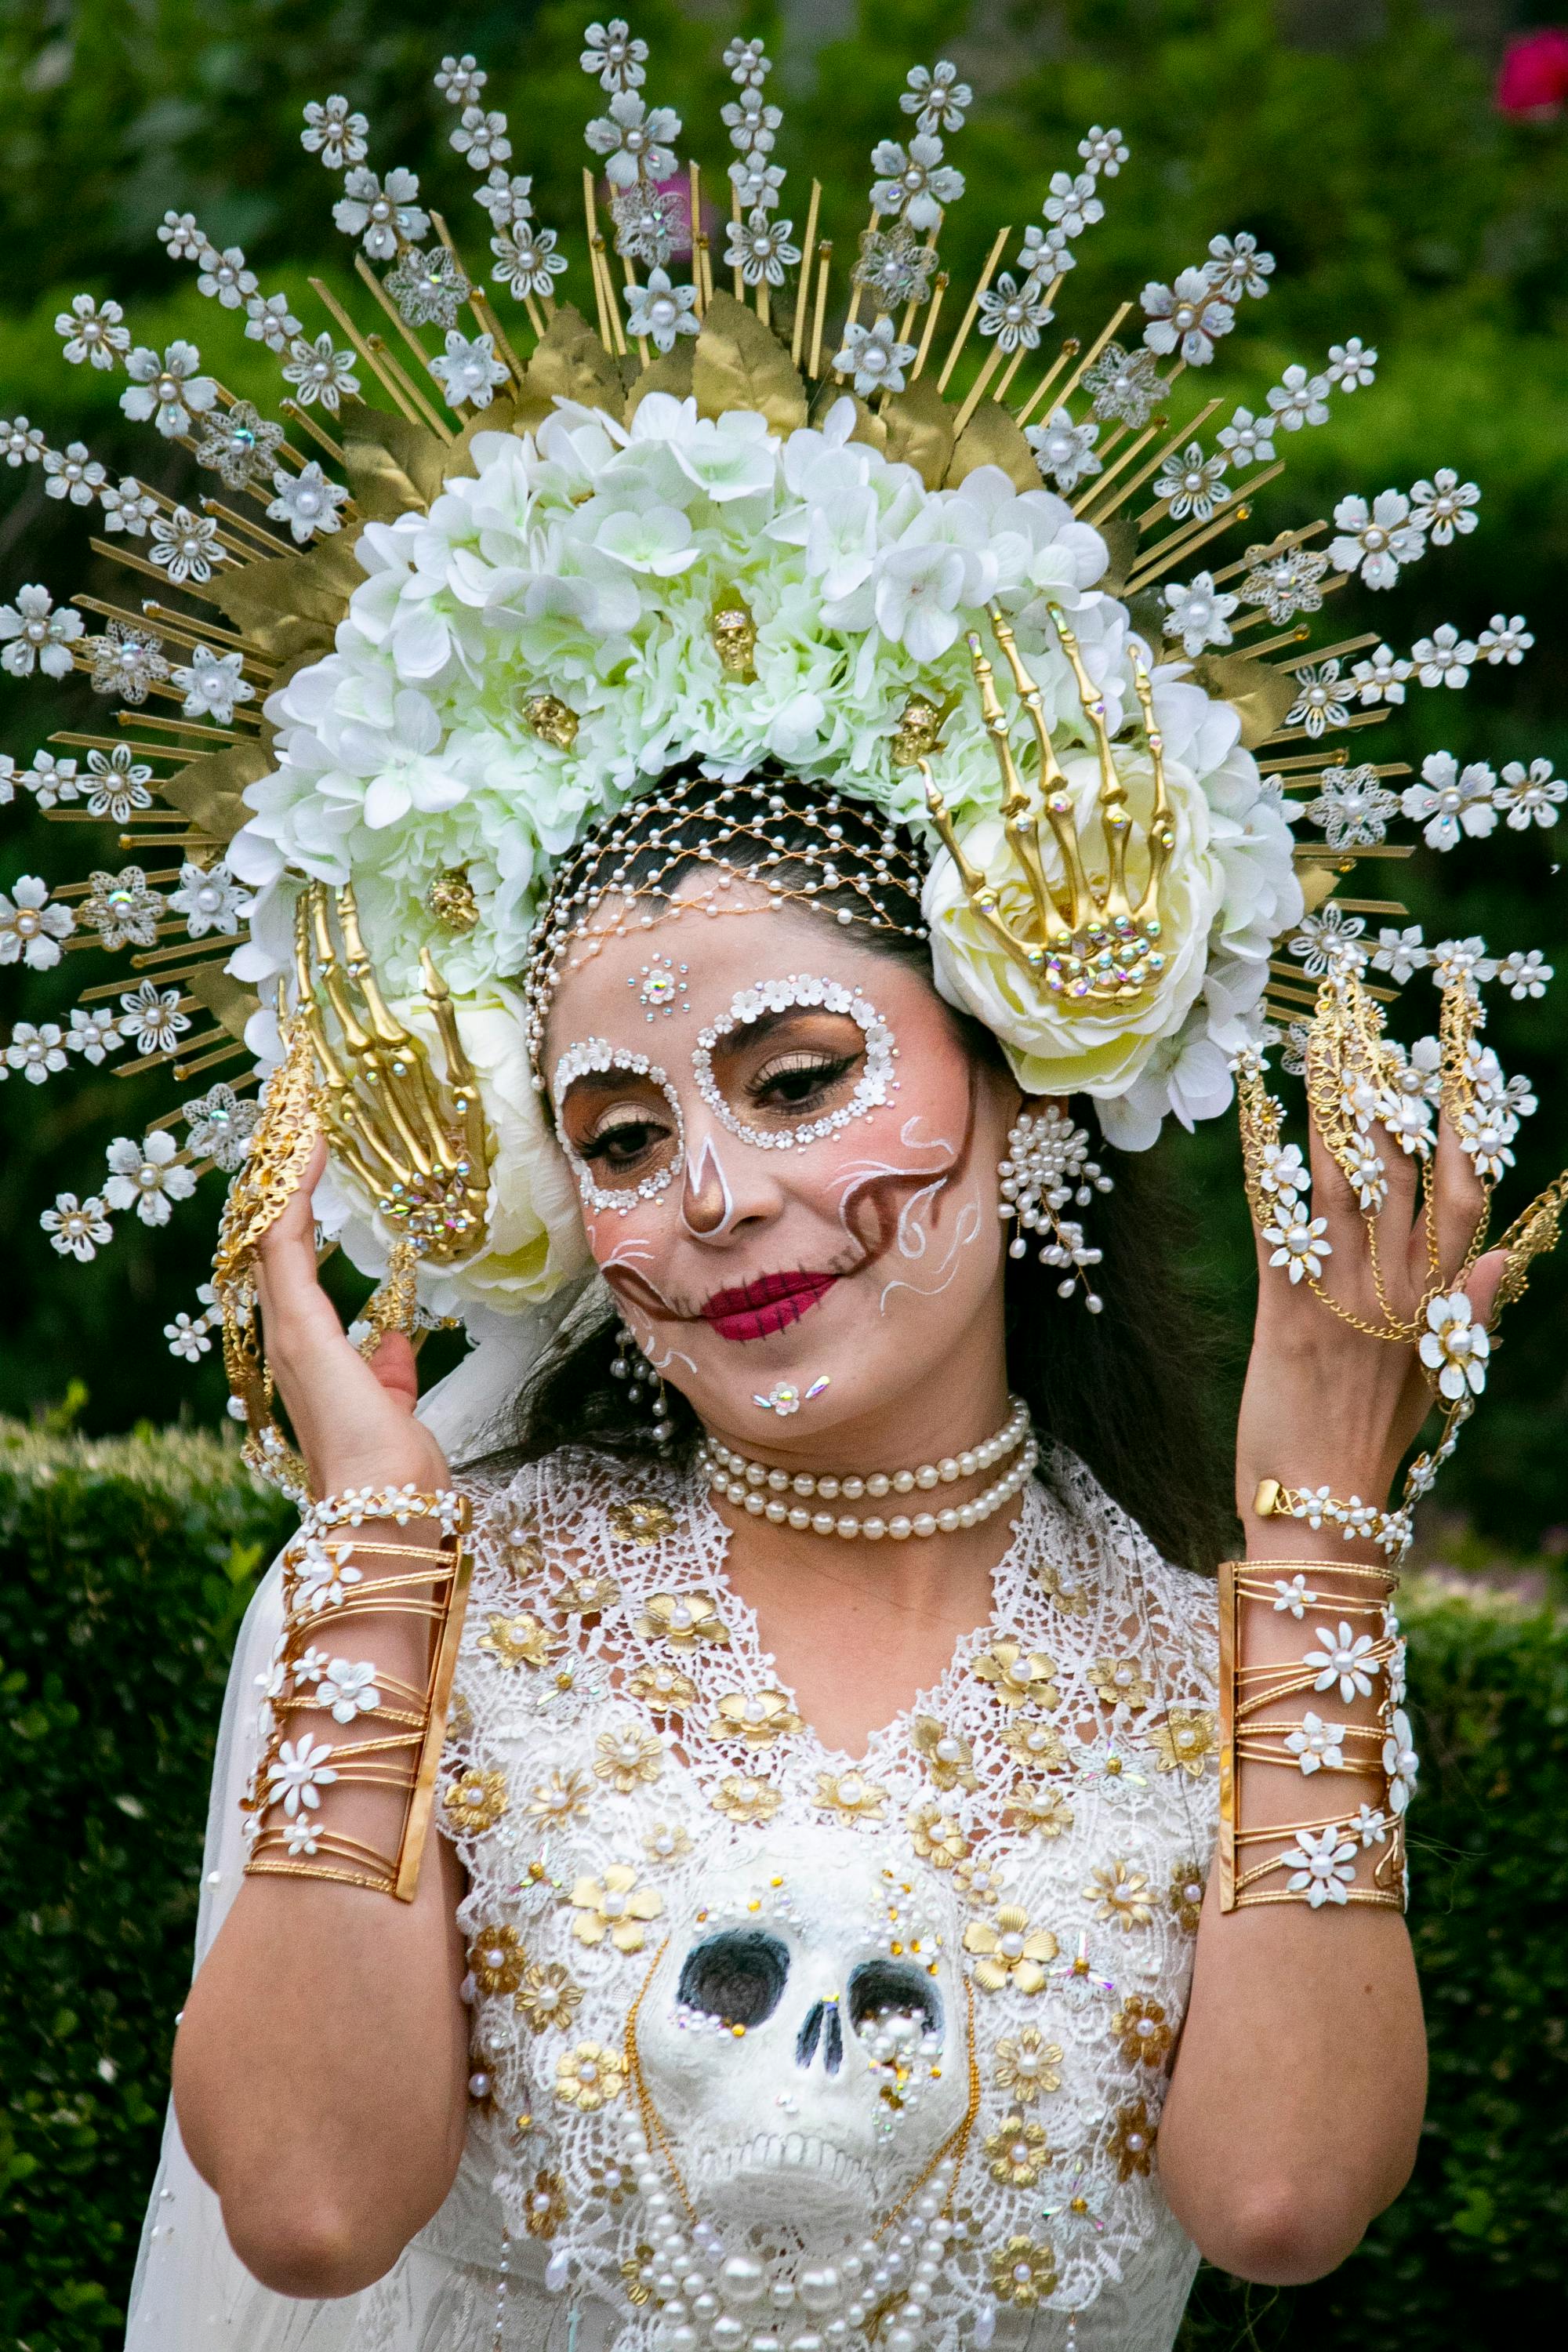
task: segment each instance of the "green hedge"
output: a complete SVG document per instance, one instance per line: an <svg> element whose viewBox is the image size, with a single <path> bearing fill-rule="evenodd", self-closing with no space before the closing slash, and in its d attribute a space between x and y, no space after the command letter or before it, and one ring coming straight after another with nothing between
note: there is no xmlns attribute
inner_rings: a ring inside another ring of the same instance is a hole
<svg viewBox="0 0 1568 2352"><path fill-rule="evenodd" d="M288 1513L240 1470L231 1445L176 1432L101 1442L0 1424L0 2352L81 2352L115 2342L155 2154L174 2018L186 1983L211 1748L228 1653L257 1570L284 1533ZM1406 1607L1425 1772L1415 1831L1415 1933L1432 2034L1432 2099L1417 2179L1349 2266L1317 2288L1279 2296L1205 2274L1183 2337L1183 2352L1488 2351L1563 2301L1568 2283L1568 2083L1563 2076L1568 1958L1561 1931L1568 1874L1568 1627L1556 1618L1429 1579Z"/></svg>
<svg viewBox="0 0 1568 2352"><path fill-rule="evenodd" d="M0 2347L15 2352L70 2352L118 2343L142 2210L156 2158L174 2018L188 1981L212 1750L230 1652L255 1577L287 1529L289 1511L240 1468L234 1446L181 1432L96 1442L0 1425Z"/></svg>

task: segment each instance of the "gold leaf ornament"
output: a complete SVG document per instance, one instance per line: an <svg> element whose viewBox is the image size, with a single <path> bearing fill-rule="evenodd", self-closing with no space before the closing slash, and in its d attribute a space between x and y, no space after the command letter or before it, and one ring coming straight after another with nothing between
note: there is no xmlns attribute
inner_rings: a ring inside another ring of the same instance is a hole
<svg viewBox="0 0 1568 2352"><path fill-rule="evenodd" d="M771 429L782 436L806 424L808 406L805 383L785 350L752 311L729 293L716 290L707 308L693 360L692 388L700 415L715 418L732 409L748 409L764 416Z"/></svg>

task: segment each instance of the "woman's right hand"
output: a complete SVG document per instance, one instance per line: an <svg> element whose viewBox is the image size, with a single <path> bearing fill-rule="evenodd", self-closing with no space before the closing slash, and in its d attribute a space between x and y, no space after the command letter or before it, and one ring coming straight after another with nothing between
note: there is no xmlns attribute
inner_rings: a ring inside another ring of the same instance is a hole
<svg viewBox="0 0 1568 2352"><path fill-rule="evenodd" d="M266 1354L309 1470L312 1492L321 1497L354 1487L413 1485L425 1491L447 1485L449 1475L441 1450L414 1414L418 1391L413 1347L405 1333L387 1333L368 1361L351 1345L335 1309L318 1281L310 1197L325 1164L325 1145L320 1144L300 1186L265 1235L258 1250L258 1277Z"/></svg>

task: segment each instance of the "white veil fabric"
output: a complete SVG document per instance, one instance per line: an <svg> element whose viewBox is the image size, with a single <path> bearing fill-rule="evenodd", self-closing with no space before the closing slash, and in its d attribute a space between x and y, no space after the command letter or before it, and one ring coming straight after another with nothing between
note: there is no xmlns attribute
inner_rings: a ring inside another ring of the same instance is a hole
<svg viewBox="0 0 1568 2352"><path fill-rule="evenodd" d="M266 2289L244 2268L227 2242L217 2197L198 2174L184 2148L171 2100L131 2292L125 2352L416 2352L489 2344L494 2287L486 2300L474 2273L495 2273L502 2225L487 2180L465 2161L447 2204L384 2279L363 2293L327 2302L291 2298ZM281 1564L275 1560L252 1599L237 1642L222 1712L209 1803L193 1971L199 1968L242 1882L244 1854L240 1805L254 1763L258 1678L266 1675L282 1624ZM417 1412L454 1465L477 1456L500 1430L502 1414L563 1326L599 1286L592 1274L568 1284L546 1303L520 1314L469 1311L470 1352L421 1402ZM510 2274L521 2284L531 2268L532 2248L513 2251ZM580 2352L593 2352L591 2327L579 2332ZM555 2330L538 2332L541 2352Z"/></svg>

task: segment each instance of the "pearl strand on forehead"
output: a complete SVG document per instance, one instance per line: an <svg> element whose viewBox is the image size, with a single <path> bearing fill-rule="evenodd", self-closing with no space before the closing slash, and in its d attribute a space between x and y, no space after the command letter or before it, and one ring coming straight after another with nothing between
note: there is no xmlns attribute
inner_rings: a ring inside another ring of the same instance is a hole
<svg viewBox="0 0 1568 2352"><path fill-rule="evenodd" d="M1038 1459L1038 1448L1029 1430L1028 1409L1016 1398L1006 1424L980 1446L912 1470L838 1476L790 1472L753 1462L708 1436L699 1448L699 1465L714 1492L773 1523L846 1539L923 1537L970 1528L989 1517L1025 1486ZM886 1518L807 1508L801 1496L830 1501L924 1491L985 1470L1023 1445L1019 1458L1001 1479L965 1504Z"/></svg>

